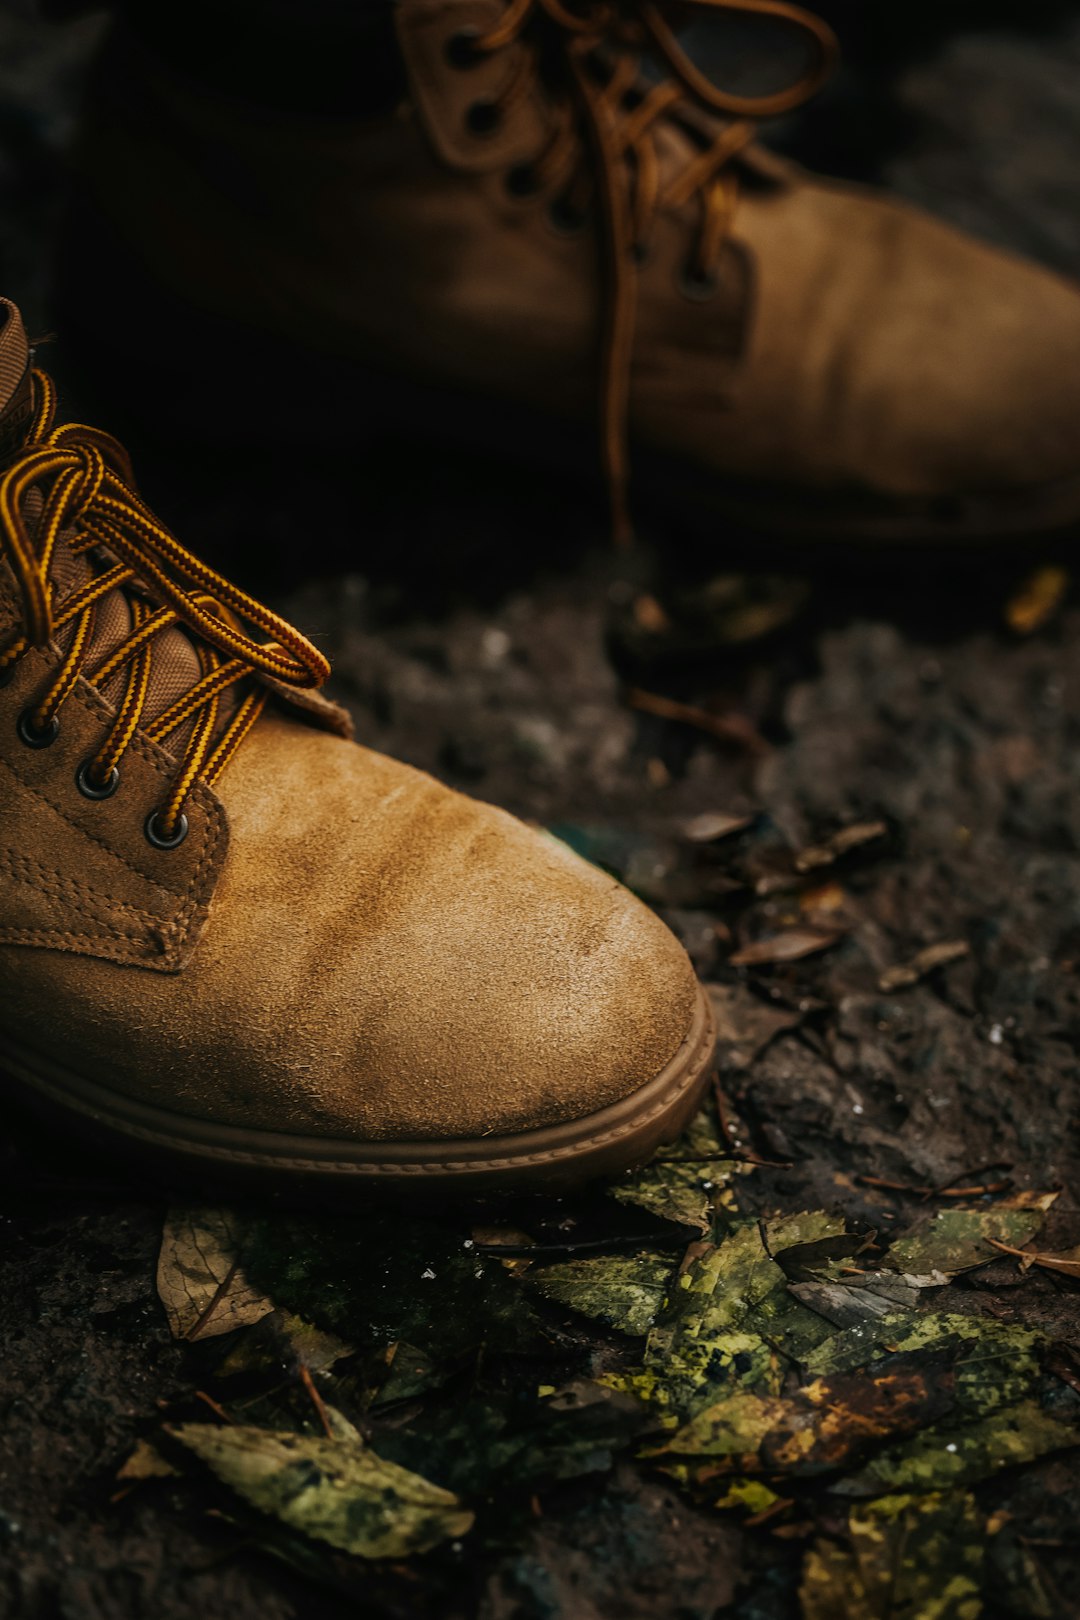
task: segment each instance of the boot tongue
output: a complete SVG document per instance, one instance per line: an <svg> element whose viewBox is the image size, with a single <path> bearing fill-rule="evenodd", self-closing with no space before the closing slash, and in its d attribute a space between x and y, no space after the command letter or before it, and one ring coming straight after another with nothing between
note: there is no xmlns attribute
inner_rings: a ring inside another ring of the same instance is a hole
<svg viewBox="0 0 1080 1620"><path fill-rule="evenodd" d="M22 449L32 417L31 350L19 310L8 301L0 298L0 470ZM197 649L185 631L173 627L153 638L147 698L143 714L144 723L152 720L193 687L203 672ZM84 664L84 672L92 672L122 643L132 628L132 611L126 592L120 587L97 603L94 625ZM57 609L102 566L92 555L75 555L61 538L51 567ZM125 666L100 688L107 701L118 702L125 688L129 672ZM32 490L23 515L32 532L43 505L41 494ZM9 594L12 577L0 557L0 605ZM190 723L167 739L170 750L182 748ZM221 699L221 722L235 706L231 689ZM57 640L66 649L74 628L62 630Z"/></svg>
<svg viewBox="0 0 1080 1620"><path fill-rule="evenodd" d="M6 300L0 299L0 465L6 462L21 446L29 426L32 412L32 394L30 376L30 348L21 317L17 309Z"/></svg>

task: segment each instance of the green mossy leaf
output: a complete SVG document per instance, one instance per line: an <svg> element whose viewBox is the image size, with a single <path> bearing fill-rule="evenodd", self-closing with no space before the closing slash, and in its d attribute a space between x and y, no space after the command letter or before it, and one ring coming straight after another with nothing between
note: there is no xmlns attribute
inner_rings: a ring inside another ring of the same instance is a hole
<svg viewBox="0 0 1080 1620"><path fill-rule="evenodd" d="M472 1527L473 1516L454 1495L356 1443L236 1426L223 1429L197 1423L172 1428L169 1432L204 1461L221 1480L261 1512L272 1515L290 1528L351 1554L369 1559L400 1558L430 1550L444 1540L463 1535Z"/></svg>
<svg viewBox="0 0 1080 1620"><path fill-rule="evenodd" d="M732 1157L730 1149L722 1142L710 1110L701 1111L675 1144L661 1150L649 1164L614 1183L608 1191L621 1203L636 1205L663 1219L705 1234L710 1228L714 1212L719 1207L735 1210L734 1185L738 1178L748 1173L753 1167Z"/></svg>
<svg viewBox="0 0 1080 1620"><path fill-rule="evenodd" d="M850 1510L846 1544L821 1540L809 1550L804 1566L800 1594L803 1620L977 1620L983 1609L980 1593L985 1555L985 1521L971 1496L957 1492L951 1495L893 1496Z"/></svg>
<svg viewBox="0 0 1080 1620"><path fill-rule="evenodd" d="M1000 1258L1001 1254L987 1239L993 1239L1019 1248L1042 1228L1047 1212L1057 1195L1022 1193L985 1208L941 1210L917 1223L909 1232L892 1243L887 1253L887 1264L902 1272L918 1274L940 1273L946 1278Z"/></svg>
<svg viewBox="0 0 1080 1620"><path fill-rule="evenodd" d="M942 1490L976 1483L1007 1467L1026 1463L1046 1454L1080 1445L1080 1427L1045 1412L1034 1400L1027 1400L992 1411L968 1424L935 1427L918 1434L868 1463L859 1473L844 1480L835 1488L840 1494L873 1496L885 1491L908 1490L922 1492Z"/></svg>
<svg viewBox="0 0 1080 1620"><path fill-rule="evenodd" d="M651 1251L633 1255L616 1255L533 1268L525 1274L524 1282L546 1298L601 1321L629 1335L642 1336L649 1332L663 1303L674 1263L672 1256Z"/></svg>

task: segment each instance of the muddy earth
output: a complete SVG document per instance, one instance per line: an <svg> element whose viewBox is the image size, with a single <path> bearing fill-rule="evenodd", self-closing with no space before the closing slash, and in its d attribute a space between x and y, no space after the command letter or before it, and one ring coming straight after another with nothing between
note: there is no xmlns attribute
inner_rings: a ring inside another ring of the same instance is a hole
<svg viewBox="0 0 1080 1620"><path fill-rule="evenodd" d="M0 1613L14 1620L287 1620L310 1615L526 1620L1048 1617L1080 1613L1080 1072L1080 618L1066 556L1002 555L879 568L860 558L765 560L730 535L695 545L654 511L640 556L611 556L598 492L449 449L398 443L276 468L272 499L255 456L246 472L147 442L132 445L158 508L192 545L269 596L327 651L361 739L549 828L632 885L683 937L722 1017L720 1084L696 1136L666 1172L562 1203L429 1214L407 1207L335 1216L206 1205L129 1179L18 1114L5 1119L0 1202ZM833 91L773 138L832 171L880 181L960 224L1066 271L1080 272L1080 8L1066 3L914 4L895 12L834 0L850 57ZM80 84L100 23L51 28L11 2L0 10L0 285L42 334ZM326 1446L327 1423L345 1449L370 1450L454 1493L431 1535L401 1518L380 1557L330 1544L207 1461L209 1439L241 1428ZM675 1378L674 1275L698 1279L714 1259L714 1316L693 1319L715 1351L659 1413L643 1382ZM188 1314L166 1311L177 1255L205 1254L208 1230L233 1270L196 1280ZM238 1257L260 1314L221 1333ZM768 1289L747 1288L736 1251L760 1243ZM869 1365L842 1338L886 1322ZM711 1429L672 1455L675 1422ZM62 329L47 360L67 381ZM718 1401L739 1444L717 1441Z"/></svg>

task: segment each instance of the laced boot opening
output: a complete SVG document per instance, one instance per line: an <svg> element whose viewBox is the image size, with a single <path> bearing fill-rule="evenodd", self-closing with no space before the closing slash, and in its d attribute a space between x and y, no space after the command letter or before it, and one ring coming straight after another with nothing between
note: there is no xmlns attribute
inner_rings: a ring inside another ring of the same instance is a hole
<svg viewBox="0 0 1080 1620"><path fill-rule="evenodd" d="M752 97L728 92L713 83L688 57L665 10L650 0L510 0L501 22L486 32L461 28L447 40L445 55L452 68L465 72L483 58L516 49L518 62L499 98L472 103L467 126L479 139L491 135L537 82L554 111L552 135L541 152L508 171L505 185L512 196L543 195L552 228L567 235L580 231L590 211L597 217L603 293L598 372L599 436L615 541L630 543L628 416L639 276L657 210L696 205L697 223L676 288L688 300L705 303L718 292L720 255L739 202L738 160L754 140L759 122L792 111L814 95L828 76L838 53L834 33L822 19L787 0L689 0L679 9L682 20L738 16L785 24L803 35L812 56L804 72L780 90ZM689 155L676 174L667 173L658 141L663 128L677 128Z"/></svg>
<svg viewBox="0 0 1080 1620"><path fill-rule="evenodd" d="M96 753L79 764L74 785L87 800L111 799L121 786L123 759L137 733L169 749L178 761L170 792L144 823L146 840L162 852L179 847L189 828L184 806L196 780L212 786L240 747L269 700L272 683L294 688L318 688L330 673L325 657L289 624L198 560L155 518L137 493L126 452L111 436L81 424L56 425L56 392L46 372L34 368L29 374L30 421L25 436L0 476L0 558L15 582L18 627L0 649L0 686L9 684L20 661L32 649L60 649L54 675L15 721L18 738L30 749L48 748L61 733L63 707L82 678L106 695L115 715ZM256 641L245 626L270 638Z"/></svg>

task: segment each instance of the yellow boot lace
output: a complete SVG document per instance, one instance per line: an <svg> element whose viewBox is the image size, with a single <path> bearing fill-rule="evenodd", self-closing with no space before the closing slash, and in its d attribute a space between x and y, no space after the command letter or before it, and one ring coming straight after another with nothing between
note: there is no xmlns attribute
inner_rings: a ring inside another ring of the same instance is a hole
<svg viewBox="0 0 1080 1620"><path fill-rule="evenodd" d="M530 166L537 189L573 181L581 165L582 135L588 149L601 218L606 297L601 352L600 424L604 466L611 495L616 539L629 539L627 421L639 264L657 208L701 201L700 224L687 272L698 296L707 296L738 199L738 178L732 163L754 138L758 121L791 111L812 96L828 76L838 51L835 36L824 20L785 0L683 0L682 13L737 13L779 19L805 34L814 57L799 80L773 94L751 97L727 93L712 83L689 59L659 6L648 0L576 0L572 8L558 0L511 0L499 25L466 40L469 49L486 56L519 42L525 47L519 68L494 105L500 118L528 93L542 52L553 38L562 59L569 117L563 119L546 148ZM700 150L664 188L653 134L662 119L677 121ZM663 70L659 82L644 81L639 68L647 55ZM703 112L726 120L718 130L694 115Z"/></svg>
<svg viewBox="0 0 1080 1620"><path fill-rule="evenodd" d="M44 747L58 735L61 709L82 676L99 688L126 668L127 676L114 721L96 754L79 770L80 785L90 798L108 798L118 785L120 763L143 719L150 691L156 639L175 625L189 630L203 672L194 685L142 728L144 736L161 745L188 722L191 726L167 800L147 821L146 834L157 847L175 848L187 833L184 804L197 778L210 785L219 777L259 717L270 695L260 676L297 688L318 687L329 676L329 663L297 630L196 559L161 525L137 494L127 454L119 443L98 429L76 424L54 427L57 393L47 373L34 370L34 421L16 458L0 475L0 558L8 563L21 599L21 628L0 653L0 685L30 648L45 648L70 626L70 639L50 684L19 720L20 735L32 746ZM116 590L124 590L131 617L130 633L92 670L84 667L92 653L97 604ZM53 564L60 544L77 557L92 555L88 579L57 608ZM222 693L251 680L223 728ZM27 499L35 490L41 503L37 521L27 522ZM273 638L261 643L244 632L244 623Z"/></svg>

